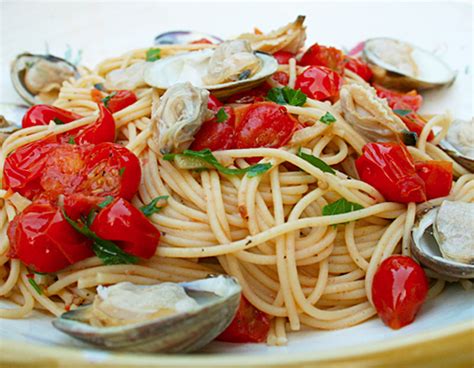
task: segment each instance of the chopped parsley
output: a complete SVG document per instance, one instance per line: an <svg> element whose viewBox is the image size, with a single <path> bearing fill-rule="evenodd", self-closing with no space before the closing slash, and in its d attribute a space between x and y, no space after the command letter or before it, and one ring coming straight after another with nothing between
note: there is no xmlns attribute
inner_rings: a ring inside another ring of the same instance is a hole
<svg viewBox="0 0 474 368"><path fill-rule="evenodd" d="M159 196L155 198L148 204L141 207L140 210L146 217L148 217L155 213L159 212L163 207L164 206L157 206L158 203L167 200L169 196L167 195L163 195L165 196Z"/></svg>
<svg viewBox="0 0 474 368"><path fill-rule="evenodd" d="M122 176L123 176L124 173L126 169L126 167L121 167L119 171L119 175Z"/></svg>
<svg viewBox="0 0 474 368"><path fill-rule="evenodd" d="M226 112L224 108L220 108L217 113L217 115L216 113L217 123L221 123L225 122L228 118L228 114Z"/></svg>
<svg viewBox="0 0 474 368"><path fill-rule="evenodd" d="M104 208L114 201L115 198L112 196L106 196L104 201L98 204L97 206L100 208Z"/></svg>
<svg viewBox="0 0 474 368"><path fill-rule="evenodd" d="M74 137L70 137L68 141L68 144L76 144Z"/></svg>
<svg viewBox="0 0 474 368"><path fill-rule="evenodd" d="M42 295L43 294L42 290L33 277L28 277L28 280L30 284L35 290L38 294Z"/></svg>
<svg viewBox="0 0 474 368"><path fill-rule="evenodd" d="M321 122L327 125L331 125L332 123L336 121L336 119L330 112L326 112L320 119Z"/></svg>
<svg viewBox="0 0 474 368"><path fill-rule="evenodd" d="M161 49L157 48L150 48L146 53L146 61L151 62L158 60L161 58L160 53L161 53Z"/></svg>
<svg viewBox="0 0 474 368"><path fill-rule="evenodd" d="M63 121L58 118L53 118L53 122L54 120L55 124L60 125L64 125L65 123Z"/></svg>
<svg viewBox="0 0 474 368"><path fill-rule="evenodd" d="M102 101L104 105L104 106L108 108L109 103L112 98L118 93L114 91L115 92L113 92L109 95L102 99Z"/></svg>
<svg viewBox="0 0 474 368"><path fill-rule="evenodd" d="M285 87L279 88L275 87L270 89L267 94L267 99L271 101L275 102L281 105L303 106L307 99L307 95L303 93L300 89L296 90L286 86Z"/></svg>

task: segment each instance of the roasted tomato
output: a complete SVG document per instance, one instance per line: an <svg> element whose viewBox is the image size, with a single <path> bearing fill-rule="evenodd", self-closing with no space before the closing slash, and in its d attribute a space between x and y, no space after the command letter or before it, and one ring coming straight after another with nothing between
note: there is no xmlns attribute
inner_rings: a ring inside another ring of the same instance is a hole
<svg viewBox="0 0 474 368"><path fill-rule="evenodd" d="M299 64L305 66L321 66L329 68L338 73L342 73L344 68L345 61L343 52L337 48L324 46L318 44L314 44L304 53L300 60Z"/></svg>
<svg viewBox="0 0 474 368"><path fill-rule="evenodd" d="M30 205L21 213L15 217L8 227L8 236L10 243L10 257L20 259L25 265L38 272L56 272L74 263L94 255L93 254L90 241L72 228L64 218L60 209L45 201L43 202L34 202Z"/></svg>
<svg viewBox="0 0 474 368"><path fill-rule="evenodd" d="M299 89L310 98L322 101L329 100L334 102L338 98L340 89L343 83L343 79L339 74L328 68L319 66L311 66L302 73L297 76L295 84L295 89Z"/></svg>
<svg viewBox="0 0 474 368"><path fill-rule="evenodd" d="M297 120L290 115L285 107L271 102L256 103L250 106L243 117L241 122L237 125L235 134L234 143L236 148L249 148L264 147L277 148L286 144L291 138L297 126Z"/></svg>
<svg viewBox="0 0 474 368"><path fill-rule="evenodd" d="M73 132L67 132L60 136L60 141L64 143L73 142L77 144L98 144L104 142L113 142L115 139L115 122L111 112L101 104L99 104L99 117L94 123L78 129Z"/></svg>
<svg viewBox="0 0 474 368"><path fill-rule="evenodd" d="M278 62L278 64L288 64L290 59L293 58L295 58L295 54L292 53L287 51L277 51L272 55Z"/></svg>
<svg viewBox="0 0 474 368"><path fill-rule="evenodd" d="M22 120L22 127L25 128L33 126L44 125L48 125L52 119L57 124L64 124L82 118L82 116L73 112L49 105L40 104L31 107L25 114Z"/></svg>
<svg viewBox="0 0 474 368"><path fill-rule="evenodd" d="M384 196L386 200L403 203L415 202L417 203L426 201L426 195L425 184L421 177L417 174L413 160L407 149L403 144L393 143L368 143L363 148L363 154L356 161L356 167L361 180L371 185L375 188Z"/></svg>
<svg viewBox="0 0 474 368"><path fill-rule="evenodd" d="M210 94L208 98L208 103L207 105L208 109L213 111L216 112L223 106L223 103L218 100L214 95Z"/></svg>
<svg viewBox="0 0 474 368"><path fill-rule="evenodd" d="M243 295L241 299L239 308L232 322L217 338L217 340L228 342L241 343L254 343L263 342L266 340L270 327L270 321L267 314L258 310L251 304L248 301Z"/></svg>
<svg viewBox="0 0 474 368"><path fill-rule="evenodd" d="M197 151L202 150L207 148L213 151L230 149L233 145L235 126L235 116L233 108L226 106L219 109L217 114L211 119L204 122L195 136L190 149ZM224 117L226 116L225 120L220 121L219 110L222 109L225 113Z"/></svg>
<svg viewBox="0 0 474 368"><path fill-rule="evenodd" d="M289 75L286 73L282 71L278 71L274 73L271 78L272 79L281 85L285 86L288 85L289 81Z"/></svg>
<svg viewBox="0 0 474 368"><path fill-rule="evenodd" d="M134 92L129 90L118 90L113 92L108 96L103 99L105 105L111 113L117 112L131 105L137 101L137 98Z"/></svg>
<svg viewBox="0 0 474 368"><path fill-rule="evenodd" d="M376 87L377 95L381 98L385 98L392 109L406 110L410 110L416 112L421 106L423 100L422 96L418 94L415 90L405 93L395 91L382 87L378 85L374 85L375 89Z"/></svg>
<svg viewBox="0 0 474 368"><path fill-rule="evenodd" d="M448 161L427 161L425 162L416 162L415 167L417 173L425 183L427 200L449 195L452 186L453 178L453 170L452 163Z"/></svg>
<svg viewBox="0 0 474 368"><path fill-rule="evenodd" d="M141 211L134 207L127 201L121 198L117 198L96 215L91 226L91 230L98 236L103 239L112 241L129 254L142 258L149 259L155 254L160 238L160 233Z"/></svg>
<svg viewBox="0 0 474 368"><path fill-rule="evenodd" d="M263 83L263 84L255 88L245 91L239 92L229 97L226 102L229 103L246 104L265 101L266 96L271 87L267 83Z"/></svg>
<svg viewBox="0 0 474 368"><path fill-rule="evenodd" d="M368 64L364 62L359 58L352 57L348 56L347 55L345 59L345 63L344 67L349 70L357 74L358 75L367 82L371 80L373 76L373 73Z"/></svg>
<svg viewBox="0 0 474 368"><path fill-rule="evenodd" d="M418 137L420 136L426 123L417 113L413 112L408 113L402 112L397 109L393 110L402 120L410 131L416 133ZM430 141L434 138L434 134L431 130L428 135L427 140Z"/></svg>
<svg viewBox="0 0 474 368"><path fill-rule="evenodd" d="M398 329L411 323L420 309L426 298L429 287L427 279L423 270L414 260L406 256L391 256L383 261L376 272L374 276L372 287L372 296L373 302L378 314L385 324L393 329Z"/></svg>

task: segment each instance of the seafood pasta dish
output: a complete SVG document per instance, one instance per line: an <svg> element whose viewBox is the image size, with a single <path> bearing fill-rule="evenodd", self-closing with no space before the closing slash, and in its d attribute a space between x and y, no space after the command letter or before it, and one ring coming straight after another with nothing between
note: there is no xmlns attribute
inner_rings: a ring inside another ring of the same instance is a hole
<svg viewBox="0 0 474 368"><path fill-rule="evenodd" d="M196 350L215 339L228 342L285 345L294 331L343 329L377 317L392 330L405 327L423 313L423 302L440 294L447 283L456 282L469 289L474 275L474 125L443 111L431 115L421 114L421 90L451 86L456 74L438 57L406 41L376 37L363 41L348 52L322 44L306 45L305 16L269 33L257 29L228 40L195 32L168 32L156 37L153 47L131 50L104 60L93 69L50 55L20 54L11 65L13 86L29 106L1 106L0 137L0 297L7 302L0 312L0 318L30 318L33 310L50 315L55 328L85 342L109 349L151 352L186 352Z"/></svg>

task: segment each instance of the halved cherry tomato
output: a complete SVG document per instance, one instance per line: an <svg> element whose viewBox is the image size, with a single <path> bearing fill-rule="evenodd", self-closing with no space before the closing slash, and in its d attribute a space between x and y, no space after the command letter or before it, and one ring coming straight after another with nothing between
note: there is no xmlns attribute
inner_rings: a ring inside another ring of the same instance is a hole
<svg viewBox="0 0 474 368"><path fill-rule="evenodd" d="M268 92L272 87L266 83L263 84L255 88L248 90L236 93L229 97L226 102L229 103L248 104L252 103L265 101L265 98Z"/></svg>
<svg viewBox="0 0 474 368"><path fill-rule="evenodd" d="M48 105L42 104L38 104L40 105L35 105L28 109L24 116L22 120L22 127L25 128L33 126L44 125L48 125L51 120L55 120L57 124L66 123L82 118L82 116L73 112L56 107Z"/></svg>
<svg viewBox="0 0 474 368"><path fill-rule="evenodd" d="M417 174L413 160L405 145L396 143L368 143L363 148L363 154L356 161L356 167L361 180L371 185L375 188L384 196L386 200L403 203L415 202L417 203L426 201L426 194L425 183Z"/></svg>
<svg viewBox="0 0 474 368"><path fill-rule="evenodd" d="M420 117L417 113L413 112L407 114L398 112L397 108L394 111L401 119L405 124L410 131L416 133L418 137L420 136L426 123L426 121ZM430 141L434 138L434 134L431 130L428 135L427 140Z"/></svg>
<svg viewBox="0 0 474 368"><path fill-rule="evenodd" d="M137 101L137 98L134 92L129 90L118 90L113 92L108 96L111 96L107 103L105 103L108 110L112 113L119 111L131 105Z"/></svg>
<svg viewBox="0 0 474 368"><path fill-rule="evenodd" d="M94 123L74 131L75 132L67 132L61 136L60 141L66 143L73 139L76 144L98 144L104 142L113 142L115 139L115 121L110 111L101 104L99 104L99 117Z"/></svg>
<svg viewBox="0 0 474 368"><path fill-rule="evenodd" d="M322 101L329 100L334 101L338 98L340 89L343 83L343 79L339 74L328 68L320 66L311 66L297 76L295 84L295 89L299 89L310 98Z"/></svg>
<svg viewBox="0 0 474 368"><path fill-rule="evenodd" d="M452 186L453 178L453 170L452 163L448 161L427 161L425 162L416 162L415 167L417 173L425 183L427 199L442 197L449 195Z"/></svg>
<svg viewBox="0 0 474 368"><path fill-rule="evenodd" d="M278 64L288 64L290 59L293 58L295 58L295 54L292 53L287 51L276 51L272 56L277 60Z"/></svg>
<svg viewBox="0 0 474 368"><path fill-rule="evenodd" d="M292 135L296 128L297 124L297 120L290 115L285 107L272 102L263 102L250 105L239 125L236 126L235 138L234 140L236 148L245 148L266 147L277 148L283 146L291 139Z"/></svg>
<svg viewBox="0 0 474 368"><path fill-rule="evenodd" d="M371 80L373 76L373 73L368 64L364 62L359 58L352 57L347 55L345 59L345 63L344 67L357 74L358 75L367 82Z"/></svg>
<svg viewBox="0 0 474 368"><path fill-rule="evenodd" d="M317 44L314 44L304 53L300 60L299 64L303 66L321 66L329 68L338 73L342 73L344 68L344 55L342 51L338 49L333 47L329 47Z"/></svg>
<svg viewBox="0 0 474 368"><path fill-rule="evenodd" d="M405 256L391 256L383 261L376 272L374 276L372 287L372 294L373 302L378 314L385 324L393 329L398 329L411 323L420 309L427 296L429 285L425 274L422 268L412 258Z"/></svg>
<svg viewBox="0 0 474 368"><path fill-rule="evenodd" d="M285 86L288 85L289 81L289 75L286 73L282 71L276 71L271 77L271 78L281 85Z"/></svg>
<svg viewBox="0 0 474 368"><path fill-rule="evenodd" d="M385 98L392 109L406 110L410 110L416 112L421 106L423 100L422 96L418 94L416 90L413 90L407 93L399 92L382 87L378 85L374 85L377 92L377 95L381 98Z"/></svg>
<svg viewBox="0 0 474 368"><path fill-rule="evenodd" d="M270 321L267 314L258 310L251 304L248 301L243 295L241 299L239 308L232 322L216 339L220 341L239 343L253 343L263 342L266 340L270 327Z"/></svg>
<svg viewBox="0 0 474 368"><path fill-rule="evenodd" d="M96 215L90 229L101 238L112 241L129 254L142 258L149 259L155 254L160 238L160 233L141 211L134 207L127 201L121 198L117 198Z"/></svg>
<svg viewBox="0 0 474 368"><path fill-rule="evenodd" d="M208 103L207 105L208 109L213 111L216 112L223 106L223 103L217 99L214 95L210 94L208 98Z"/></svg>
<svg viewBox="0 0 474 368"><path fill-rule="evenodd" d="M10 257L19 259L27 266L38 272L55 272L83 259L93 256L90 241L72 228L64 218L60 209L47 202L33 202L21 213L17 215L9 225L8 230L8 236L10 243Z"/></svg>
<svg viewBox="0 0 474 368"><path fill-rule="evenodd" d="M226 120L222 122L218 122L216 116L204 122L199 130L194 137L194 140L190 148L191 149L197 151L209 148L211 151L224 150L232 148L235 128L235 115L232 107L227 106L225 107L221 107L225 112L227 116Z"/></svg>

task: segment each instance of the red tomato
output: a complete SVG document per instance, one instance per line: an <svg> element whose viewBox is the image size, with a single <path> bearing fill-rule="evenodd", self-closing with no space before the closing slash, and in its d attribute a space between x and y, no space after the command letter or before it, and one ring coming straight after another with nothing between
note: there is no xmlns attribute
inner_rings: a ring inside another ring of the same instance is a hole
<svg viewBox="0 0 474 368"><path fill-rule="evenodd" d="M288 85L289 81L289 75L286 73L282 71L276 71L271 77L271 78L281 85L285 86Z"/></svg>
<svg viewBox="0 0 474 368"><path fill-rule="evenodd" d="M56 123L68 123L75 120L82 118L82 116L72 112L56 107L48 105L42 104L31 106L25 114L22 120L22 127L25 128L33 126L44 125L48 125L50 121L56 119Z"/></svg>
<svg viewBox="0 0 474 368"><path fill-rule="evenodd" d="M256 103L250 106L239 125L236 128L234 143L236 148L245 148L266 147L277 148L283 146L291 139L292 135L296 128L297 122L287 111L285 107L271 102Z"/></svg>
<svg viewBox="0 0 474 368"><path fill-rule="evenodd" d="M426 123L417 113L413 112L410 113L405 115L403 114L397 113L397 110L393 111L398 115L405 124L410 131L416 133L418 137L420 136L424 127ZM428 135L427 140L430 141L434 138L434 134L431 130Z"/></svg>
<svg viewBox="0 0 474 368"><path fill-rule="evenodd" d="M105 198L100 196L87 195L82 193L72 193L64 197L64 201L63 206L64 210L68 217L76 221L84 216L86 217L91 211L100 209L98 205L104 202Z"/></svg>
<svg viewBox="0 0 474 368"><path fill-rule="evenodd" d="M115 139L115 121L110 111L101 104L99 104L99 116L95 123L88 125L83 128L79 128L77 134L75 129L73 133L68 132L61 136L60 140L63 144L69 142L72 137L76 144L98 144L104 142L113 142Z"/></svg>
<svg viewBox="0 0 474 368"><path fill-rule="evenodd" d="M95 88L93 88L90 93L91 97L91 98L95 103L99 104L101 103L103 98L105 97L103 93L99 90Z"/></svg>
<svg viewBox="0 0 474 368"><path fill-rule="evenodd" d="M55 272L83 259L93 256L90 241L72 228L64 218L60 209L47 202L34 202L21 213L15 217L8 227L8 236L10 243L10 257L19 259L27 266L38 272Z"/></svg>
<svg viewBox="0 0 474 368"><path fill-rule="evenodd" d="M416 112L421 106L423 100L422 96L418 94L415 90L405 93L395 91L382 87L378 85L374 85L375 89L376 87L377 95L381 98L385 98L392 109L406 110L410 110Z"/></svg>
<svg viewBox="0 0 474 368"><path fill-rule="evenodd" d="M223 106L223 103L218 100L214 95L210 94L208 98L208 103L207 105L208 109L213 111L216 112Z"/></svg>
<svg viewBox="0 0 474 368"><path fill-rule="evenodd" d="M208 148L212 151L231 149L233 144L235 125L235 115L233 109L227 106L223 108L227 115L227 119L223 122L218 122L216 115L211 119L204 122L195 136L190 149L198 151Z"/></svg>
<svg viewBox="0 0 474 368"><path fill-rule="evenodd" d="M138 100L134 92L129 90L118 90L110 93L111 98L105 103L108 110L112 113L119 111L133 104Z"/></svg>
<svg viewBox="0 0 474 368"><path fill-rule="evenodd" d="M406 256L391 256L383 261L376 272L374 276L372 287L372 292L373 302L378 314L384 323L393 329L398 329L411 323L420 309L426 298L428 292L429 286L427 279L423 270L414 260Z"/></svg>
<svg viewBox="0 0 474 368"><path fill-rule="evenodd" d="M122 198L116 198L113 202L108 205L97 214L91 226L91 230L97 235L103 239L112 241L129 254L142 258L149 259L155 254L160 238L160 233L141 211Z"/></svg>
<svg viewBox="0 0 474 368"><path fill-rule="evenodd" d="M278 64L288 64L290 59L293 58L295 58L295 54L292 53L287 51L276 51L272 56L277 60Z"/></svg>
<svg viewBox="0 0 474 368"><path fill-rule="evenodd" d="M247 300L243 295L241 299L239 308L232 322L216 339L220 341L239 343L265 342L270 328L270 321L267 314L258 310L251 304Z"/></svg>
<svg viewBox="0 0 474 368"><path fill-rule="evenodd" d="M403 203L415 202L417 203L426 201L426 195L425 184L416 171L412 158L405 145L396 143L368 143L363 148L363 154L356 161L356 167L361 180L371 185L375 188L384 196L386 200Z"/></svg>
<svg viewBox="0 0 474 368"><path fill-rule="evenodd" d="M191 42L189 43L191 44L212 44L214 43L209 40L205 38L202 38Z"/></svg>
<svg viewBox="0 0 474 368"><path fill-rule="evenodd" d="M426 162L416 162L415 167L417 173L425 183L427 199L442 197L449 195L452 186L453 178L453 170L452 163L448 161L428 161Z"/></svg>
<svg viewBox="0 0 474 368"><path fill-rule="evenodd" d="M343 83L343 78L337 73L328 68L320 66L311 66L302 73L297 76L295 84L295 89L299 89L309 97L321 101L330 100L334 102L339 97L339 91Z"/></svg>
<svg viewBox="0 0 474 368"><path fill-rule="evenodd" d="M342 73L344 68L344 55L342 51L334 47L330 47L314 44L304 53L300 60L299 64L303 66L321 66L329 68L338 73Z"/></svg>
<svg viewBox="0 0 474 368"><path fill-rule="evenodd" d="M348 56L346 56L345 63L345 68L346 68L360 76L363 79L368 82L372 79L373 75L373 73L368 64L364 62L359 58L352 57Z"/></svg>
<svg viewBox="0 0 474 368"><path fill-rule="evenodd" d="M227 99L227 103L249 104L252 103L265 101L266 96L271 87L271 86L264 82L263 84L255 88L245 91L239 92L231 96Z"/></svg>

